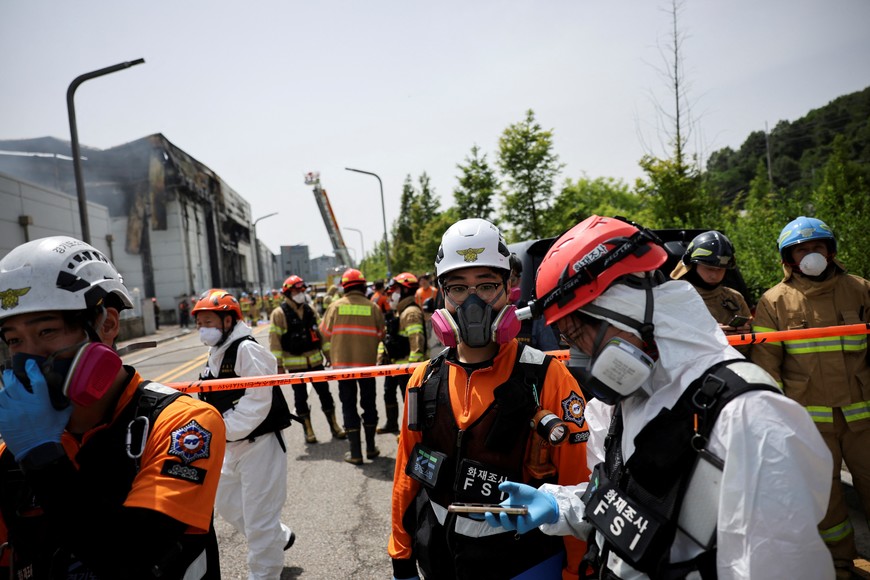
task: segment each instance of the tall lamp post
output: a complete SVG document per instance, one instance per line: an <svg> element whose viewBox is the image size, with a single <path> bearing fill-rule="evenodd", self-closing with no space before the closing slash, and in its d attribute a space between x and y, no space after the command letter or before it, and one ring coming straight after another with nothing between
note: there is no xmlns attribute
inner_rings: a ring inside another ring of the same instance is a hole
<svg viewBox="0 0 870 580"><path fill-rule="evenodd" d="M382 210L382 214L384 230L384 244L386 268L387 272L386 275L387 279L391 278L391 269L389 253L389 248L387 228L382 181L380 177L376 174L371 172L352 168L345 168L346 170L373 176L377 178L379 182Z"/></svg>
<svg viewBox="0 0 870 580"><path fill-rule="evenodd" d="M82 240L90 245L90 236L86 197L80 159L80 150L78 138L74 102L74 94L79 85L88 80L122 70L146 62L141 58L136 60L121 63L77 76L68 87L67 96L67 104L71 136L72 154L82 232Z"/></svg>
<svg viewBox="0 0 870 580"><path fill-rule="evenodd" d="M256 233L256 226L258 222L266 218L277 215L280 212L274 212L257 218L252 224L252 228L254 237L255 261L259 290L259 294L261 301L263 298L262 274L260 264L260 259L259 242Z"/></svg>
<svg viewBox="0 0 870 580"><path fill-rule="evenodd" d="M359 234L361 242L361 257L359 261L360 263L365 257L365 249L363 236L363 232L358 229L350 227L344 227L345 230L354 231Z"/></svg>

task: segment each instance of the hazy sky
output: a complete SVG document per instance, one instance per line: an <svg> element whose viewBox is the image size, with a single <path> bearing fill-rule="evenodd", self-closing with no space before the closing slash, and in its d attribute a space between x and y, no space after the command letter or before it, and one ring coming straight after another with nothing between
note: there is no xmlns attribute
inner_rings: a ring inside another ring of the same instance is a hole
<svg viewBox="0 0 870 580"><path fill-rule="evenodd" d="M388 225L396 218L403 180L427 172L444 208L452 204L457 168L476 143L494 166L498 139L508 125L521 121L530 107L543 127L554 131L555 151L566 165L560 178L613 177L632 182L641 174L637 162L646 151L663 154L654 99L669 107L672 96L661 73L660 47L667 44L671 25L665 0L412 1L152 0L147 2L4 0L0 4L0 139L50 136L69 140L65 90L79 74L143 57L147 63L82 84L75 95L80 143L104 149L158 132L208 166L251 203L253 218L280 211L257 225L259 237L276 253L281 245L308 243L312 257L332 251L304 172L319 170L340 226L362 230L366 251L384 236L377 179L344 171L353 166L376 173L383 179ZM687 0L680 16L687 79L696 123L693 146L703 157L724 146L738 147L751 131L799 117L841 95L870 86L870 0ZM346 243L358 256L361 242L357 232L342 230Z"/></svg>

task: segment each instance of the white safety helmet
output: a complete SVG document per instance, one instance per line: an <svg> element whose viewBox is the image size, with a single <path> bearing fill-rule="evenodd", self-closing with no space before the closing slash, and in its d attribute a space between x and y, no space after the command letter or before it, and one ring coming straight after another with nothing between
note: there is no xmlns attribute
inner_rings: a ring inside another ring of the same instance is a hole
<svg viewBox="0 0 870 580"><path fill-rule="evenodd" d="M488 221L477 218L471 218L457 221L445 231L435 260L436 276L440 279L446 274L457 269L481 266L510 271L510 252L498 228Z"/></svg>
<svg viewBox="0 0 870 580"><path fill-rule="evenodd" d="M107 297L113 295L117 298L109 303L120 310L133 307L131 298L119 272L104 254L90 245L74 238L63 236L55 236L31 241L15 248L0 261L0 320L21 314L53 310L68 311L87 310L104 305Z"/></svg>

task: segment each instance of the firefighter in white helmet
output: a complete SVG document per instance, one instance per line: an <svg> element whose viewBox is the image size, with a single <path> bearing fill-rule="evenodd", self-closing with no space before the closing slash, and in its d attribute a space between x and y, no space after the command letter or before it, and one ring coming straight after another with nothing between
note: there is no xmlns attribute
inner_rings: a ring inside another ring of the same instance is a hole
<svg viewBox="0 0 870 580"><path fill-rule="evenodd" d="M0 515L0 541L7 549L11 570L2 570L5 578L221 578L216 539L211 521L225 445L225 426L218 412L211 406L143 378L131 366L124 366L113 346L121 330L120 312L134 306L118 271L101 250L74 238L59 236L33 240L14 249L0 261L0 335L12 354L12 368L3 371L0 395Z"/></svg>

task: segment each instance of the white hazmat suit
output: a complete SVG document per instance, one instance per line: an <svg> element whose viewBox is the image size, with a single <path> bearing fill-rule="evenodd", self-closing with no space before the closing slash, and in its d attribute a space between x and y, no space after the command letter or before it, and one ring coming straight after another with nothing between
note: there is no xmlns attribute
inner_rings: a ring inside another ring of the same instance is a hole
<svg viewBox="0 0 870 580"><path fill-rule="evenodd" d="M274 580L280 577L284 562L284 548L291 536L291 530L279 520L287 492L287 457L276 435L272 433L259 436L253 441L243 439L262 423L271 408L272 389L268 387L247 389L234 408L227 410L223 415L226 426L227 445L216 497L216 509L219 515L245 536L248 544L247 560L250 580ZM277 361L270 351L255 341L245 340L239 344L234 373L241 377L271 375L277 374ZM207 365L210 376L217 376L226 350L235 341L251 334L251 329L244 321L239 321L223 344L210 348Z"/></svg>
<svg viewBox="0 0 870 580"><path fill-rule="evenodd" d="M713 429L707 449L724 461L718 505L716 566L719 580L803 578L821 580L835 577L831 557L820 537L816 526L825 514L831 482L832 458L805 409L784 396L764 391L749 391L725 405ZM626 460L633 454L635 437L663 408L671 408L688 386L716 362L744 358L728 342L697 293L686 281L671 281L654 288L654 335L659 357L649 380L640 391L621 402L624 425L621 449ZM588 484L569 487L544 485L540 489L556 497L560 514L557 523L541 525L542 531L552 535L574 535L585 539L592 527L582 521L585 507L580 499ZM617 283L596 299L594 304L643 322L646 293ZM595 399L588 404L586 415L590 430L587 453L590 469L604 458L604 441L614 408ZM671 548L671 562L685 561L702 553L702 548L679 530ZM621 578L631 580L648 578L610 551L607 567ZM773 382L761 368L747 362L738 364L742 377L750 382ZM612 325L637 335L635 330L609 318Z"/></svg>

